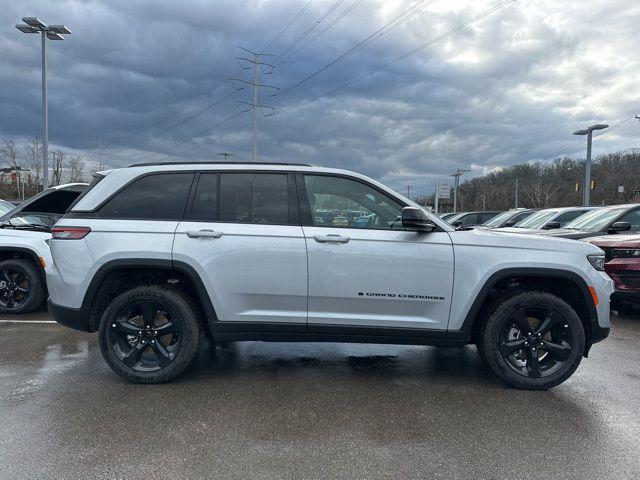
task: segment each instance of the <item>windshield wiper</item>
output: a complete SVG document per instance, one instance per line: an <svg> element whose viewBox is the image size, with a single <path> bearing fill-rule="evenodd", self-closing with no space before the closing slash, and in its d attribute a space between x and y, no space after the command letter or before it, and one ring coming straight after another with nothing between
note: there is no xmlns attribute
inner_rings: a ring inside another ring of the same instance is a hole
<svg viewBox="0 0 640 480"><path fill-rule="evenodd" d="M49 231L52 229L49 227L44 225L32 224L31 223L20 225L15 225L9 222L5 222L0 225L1 228L22 229L35 229L40 230Z"/></svg>

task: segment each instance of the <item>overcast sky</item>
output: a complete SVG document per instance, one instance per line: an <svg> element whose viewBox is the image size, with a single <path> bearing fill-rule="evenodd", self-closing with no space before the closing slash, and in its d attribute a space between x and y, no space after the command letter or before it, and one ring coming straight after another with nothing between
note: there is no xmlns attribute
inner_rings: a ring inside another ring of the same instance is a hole
<svg viewBox="0 0 640 480"><path fill-rule="evenodd" d="M228 81L232 76L251 80L250 70L241 71L235 57L248 55L236 47L275 54L261 59L277 66L271 75L266 68L261 71L260 82L280 87L282 94L271 98L269 89L261 89L259 103L276 107L275 116L259 116L259 154L260 160L300 162L358 170L403 191L412 184L412 194L429 193L435 179L446 179L457 168L472 168L471 177L508 165L552 157L557 153L580 157L585 150L573 131L599 121L618 126L594 142L595 154L631 146L640 147L640 122L632 117L640 113L640 3L636 0L521 0L506 6L459 31L447 33L499 4L502 0L341 0L253 0L139 0L52 1L48 0L0 0L3 20L0 31L0 139L12 138L19 142L41 134L40 43L36 35L24 35L13 27L22 16L36 16L48 24L66 24L74 32L62 42L49 42L49 76L50 146L74 153L103 151L103 161L115 167L135 162L177 159L219 159L218 152L232 152L236 159L251 159L251 114L241 112L252 99L250 90L234 90L241 84ZM402 56L435 39L434 43L402 60ZM385 26L360 48L349 50ZM299 83L327 65L325 70Z"/></svg>

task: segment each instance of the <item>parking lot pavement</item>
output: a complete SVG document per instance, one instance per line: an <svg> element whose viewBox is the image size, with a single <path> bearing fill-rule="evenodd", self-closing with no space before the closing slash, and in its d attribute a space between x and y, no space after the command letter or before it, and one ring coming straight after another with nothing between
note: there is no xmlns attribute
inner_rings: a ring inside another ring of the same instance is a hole
<svg viewBox="0 0 640 480"><path fill-rule="evenodd" d="M597 345L570 380L549 392L519 391L502 386L480 362L475 348L443 349L428 347L330 344L240 343L221 348L205 347L190 371L177 382L164 385L141 386L125 383L104 365L94 336L47 324L0 324L0 478L14 479L29 478L298 478L640 478L640 312L615 317L610 339Z"/></svg>

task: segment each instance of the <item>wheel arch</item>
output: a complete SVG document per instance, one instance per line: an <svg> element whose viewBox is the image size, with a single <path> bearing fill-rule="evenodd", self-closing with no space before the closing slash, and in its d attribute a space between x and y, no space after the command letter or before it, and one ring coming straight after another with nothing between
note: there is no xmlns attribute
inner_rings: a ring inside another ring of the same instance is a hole
<svg viewBox="0 0 640 480"><path fill-rule="evenodd" d="M560 269L530 267L532 268L509 268L497 271L490 276L481 289L468 312L460 330L471 342L475 342L479 328L496 298L496 294L503 292L516 292L520 290L533 289L552 293L565 301L575 310L584 326L587 343L585 354L586 356L591 345L592 334L593 330L598 324L597 310L586 282L581 276L574 272Z"/></svg>
<svg viewBox="0 0 640 480"><path fill-rule="evenodd" d="M32 249L25 247L4 246L0 246L0 261L15 258L21 258L30 260L34 263L43 281L45 280L45 272L41 261L41 257Z"/></svg>
<svg viewBox="0 0 640 480"><path fill-rule="evenodd" d="M216 311L200 276L193 267L183 262L175 262L171 260L157 259L132 258L113 260L105 263L95 273L84 295L81 309L89 313L89 331L96 331L99 325L100 315L107 303L116 295L129 288L146 283L166 283L183 292L188 298L196 303L195 307L202 318L207 328L210 322L217 319Z"/></svg>

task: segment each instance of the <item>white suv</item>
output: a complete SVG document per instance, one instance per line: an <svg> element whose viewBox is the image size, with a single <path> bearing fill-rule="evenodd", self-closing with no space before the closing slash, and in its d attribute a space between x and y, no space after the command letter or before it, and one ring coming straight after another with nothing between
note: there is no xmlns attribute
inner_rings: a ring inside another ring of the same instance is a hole
<svg viewBox="0 0 640 480"><path fill-rule="evenodd" d="M114 371L130 381L153 383L173 379L190 364L205 333L217 341L319 341L418 344L452 347L475 343L483 359L502 380L519 388L544 389L560 384L572 374L592 344L605 338L609 331L609 299L614 284L603 271L603 251L587 243L478 230L459 231L382 184L358 174L342 170L291 164L186 164L143 164L102 173L90 189L55 226L50 244L54 262L47 270L50 312L59 323L85 331L98 332L102 354Z"/></svg>

